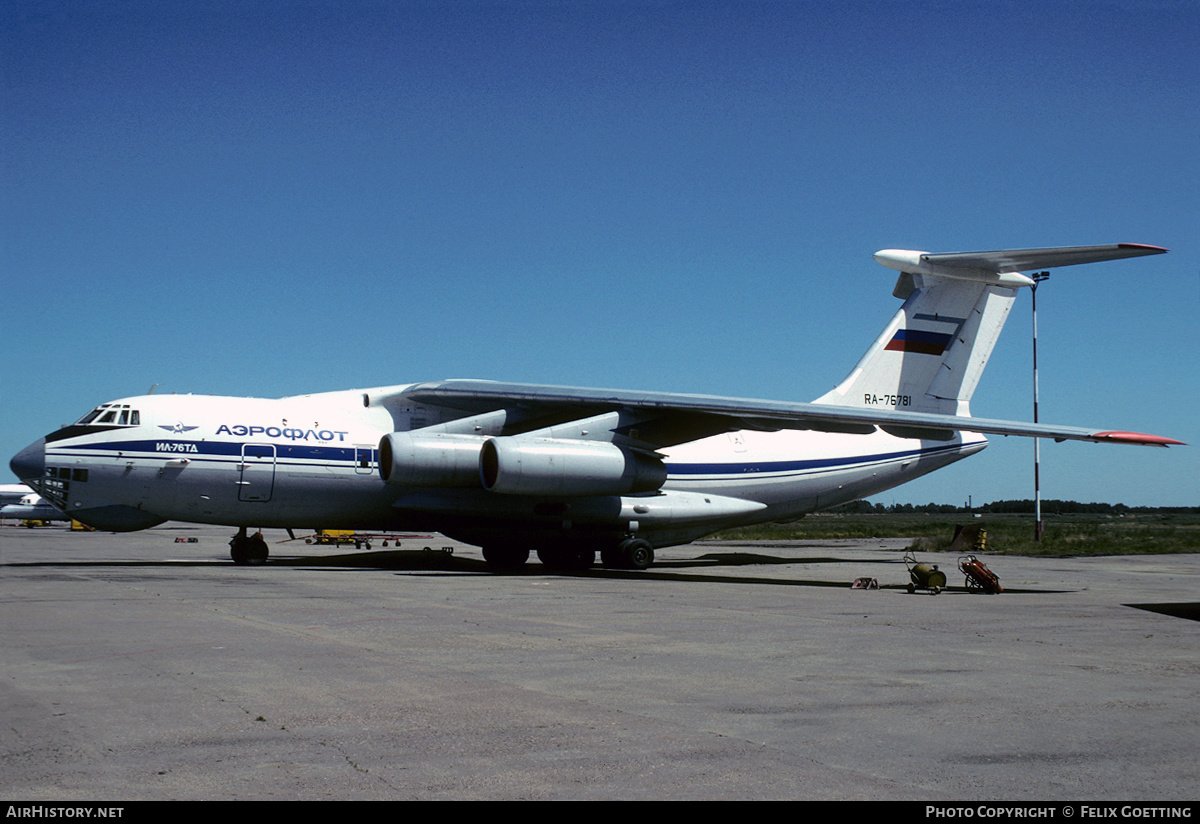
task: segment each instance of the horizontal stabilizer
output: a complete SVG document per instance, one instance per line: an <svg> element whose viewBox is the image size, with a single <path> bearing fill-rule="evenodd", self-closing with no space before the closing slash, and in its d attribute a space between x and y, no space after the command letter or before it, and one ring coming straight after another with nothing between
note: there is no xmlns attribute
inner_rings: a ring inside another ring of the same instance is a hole
<svg viewBox="0 0 1200 824"><path fill-rule="evenodd" d="M969 280L977 280L1010 286L1029 285L1033 282L1021 275L1012 275L1022 271L1051 268L1165 253L1167 249L1153 245L1124 243L1107 245L945 253L934 253L894 249L882 250L874 255L875 260L886 267L912 274L923 274Z"/></svg>

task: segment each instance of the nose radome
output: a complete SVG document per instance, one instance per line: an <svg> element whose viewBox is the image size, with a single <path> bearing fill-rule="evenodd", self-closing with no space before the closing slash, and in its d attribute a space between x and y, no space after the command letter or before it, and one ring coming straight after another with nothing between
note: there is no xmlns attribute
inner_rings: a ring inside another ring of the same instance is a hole
<svg viewBox="0 0 1200 824"><path fill-rule="evenodd" d="M21 481L39 480L44 476L45 468L45 439L43 438L22 450L10 460L10 469Z"/></svg>

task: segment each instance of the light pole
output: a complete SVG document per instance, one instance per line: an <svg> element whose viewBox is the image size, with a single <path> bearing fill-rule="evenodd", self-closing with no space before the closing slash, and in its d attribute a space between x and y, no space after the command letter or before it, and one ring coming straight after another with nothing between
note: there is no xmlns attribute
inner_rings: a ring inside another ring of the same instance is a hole
<svg viewBox="0 0 1200 824"><path fill-rule="evenodd" d="M1033 373L1033 422L1038 424L1038 396L1039 392L1037 354L1037 314L1036 293L1038 284L1049 278L1050 272L1040 272L1032 275L1033 284L1031 288L1032 300ZM1035 496L1035 541L1040 543L1044 530L1044 526L1041 513L1040 484L1040 439L1034 436L1034 474Z"/></svg>

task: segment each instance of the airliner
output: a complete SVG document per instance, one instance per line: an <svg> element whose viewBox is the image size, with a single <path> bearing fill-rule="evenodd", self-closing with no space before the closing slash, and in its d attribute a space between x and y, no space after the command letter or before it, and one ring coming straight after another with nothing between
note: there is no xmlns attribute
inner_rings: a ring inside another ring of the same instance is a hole
<svg viewBox="0 0 1200 824"><path fill-rule="evenodd" d="M641 570L653 564L655 549L686 543L731 526L792 520L890 489L981 451L989 434L1160 446L1182 444L1170 438L1126 431L996 420L971 416L969 402L1019 290L1035 284L1025 271L1159 254L1168 250L1143 243L935 254L891 248L876 253L876 261L899 272L893 295L904 302L843 382L811 403L470 380L443 380L270 399L153 394L110 401L22 450L9 463L15 474L73 519L107 532L141 530L168 520L234 526L230 555L236 564L264 563L269 555L262 528L435 531L480 548L490 570L520 569L534 551L543 565L556 570L581 570L599 561L609 568Z"/></svg>
<svg viewBox="0 0 1200 824"><path fill-rule="evenodd" d="M63 521L71 519L27 486L14 484L12 485L0 485L0 520L9 519L16 519L24 521Z"/></svg>
<svg viewBox="0 0 1200 824"><path fill-rule="evenodd" d="M19 502L28 495L34 494L34 490L25 484L0 484L0 505L4 505Z"/></svg>

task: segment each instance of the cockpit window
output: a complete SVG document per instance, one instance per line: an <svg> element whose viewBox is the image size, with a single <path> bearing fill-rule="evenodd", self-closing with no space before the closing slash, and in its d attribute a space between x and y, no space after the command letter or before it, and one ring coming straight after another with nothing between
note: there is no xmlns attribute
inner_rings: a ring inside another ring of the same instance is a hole
<svg viewBox="0 0 1200 824"><path fill-rule="evenodd" d="M130 408L129 404L103 404L84 416L76 422L76 426L100 425L135 426L140 425L140 411Z"/></svg>

